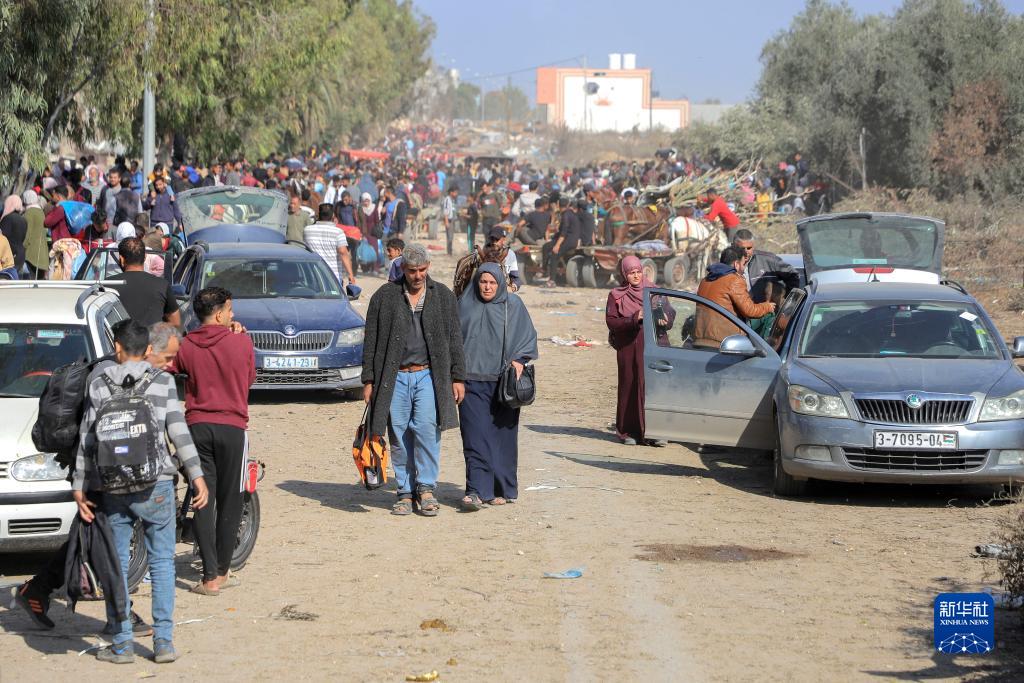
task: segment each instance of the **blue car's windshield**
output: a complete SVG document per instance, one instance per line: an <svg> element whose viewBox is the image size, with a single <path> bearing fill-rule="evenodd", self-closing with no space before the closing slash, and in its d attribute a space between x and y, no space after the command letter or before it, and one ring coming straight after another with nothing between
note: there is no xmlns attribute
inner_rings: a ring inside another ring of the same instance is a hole
<svg viewBox="0 0 1024 683"><path fill-rule="evenodd" d="M210 258L204 262L201 287L218 286L229 290L236 299L281 297L319 299L328 298L341 298L342 294L338 282L322 260L296 260L276 258L246 259L226 259Z"/></svg>
<svg viewBox="0 0 1024 683"><path fill-rule="evenodd" d="M923 302L913 303L862 301L817 302L812 308L800 342L800 356L806 357L880 358L903 357L999 359L1001 354L993 332L972 304L953 302Z"/></svg>

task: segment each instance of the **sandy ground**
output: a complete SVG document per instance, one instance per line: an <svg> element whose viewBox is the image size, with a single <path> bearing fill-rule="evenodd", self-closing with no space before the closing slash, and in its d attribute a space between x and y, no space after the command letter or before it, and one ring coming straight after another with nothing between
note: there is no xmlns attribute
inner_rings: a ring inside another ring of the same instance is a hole
<svg viewBox="0 0 1024 683"><path fill-rule="evenodd" d="M520 438L521 499L517 504L461 515L454 506L462 493L464 471L458 431L445 433L439 493L444 508L437 519L389 516L392 493L366 491L357 484L349 447L363 404L315 393L255 396L251 422L253 449L269 466L260 490L263 518L258 544L238 587L212 599L185 592L198 576L189 546L179 546L176 616L180 662L159 668L148 659L152 641L143 639L135 665L118 668L77 653L97 643L103 605L87 602L74 615L54 602L55 631L41 634L20 612L0 610L0 681L41 681L63 676L224 680L323 680L394 681L436 670L442 680L722 680L999 680L1024 675L1017 613L997 613L997 651L987 657L952 657L932 654L932 602L937 592L978 589L996 583L994 563L969 557L974 544L994 540L996 523L1012 506L990 502L988 489L823 485L805 501L772 498L768 461L749 451L700 455L679 444L663 448L625 447L606 429L614 414L615 360L609 347L567 348L541 342L538 403L523 411ZM579 334L603 342L605 291L527 288L524 295L542 338ZM1 557L3 585L30 575L43 557L23 555ZM584 576L573 580L544 579L542 574L580 567ZM440 256L433 267L439 279L450 282L451 260ZM361 313L378 281L365 278ZM149 615L147 585L135 601Z"/></svg>

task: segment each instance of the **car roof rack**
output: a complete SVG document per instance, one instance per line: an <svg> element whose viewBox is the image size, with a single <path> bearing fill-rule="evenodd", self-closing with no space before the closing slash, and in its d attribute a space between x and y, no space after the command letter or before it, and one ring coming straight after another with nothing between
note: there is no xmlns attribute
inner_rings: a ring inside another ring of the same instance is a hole
<svg viewBox="0 0 1024 683"><path fill-rule="evenodd" d="M959 283L953 280L942 279L939 284L953 288L957 290L966 296L970 296L967 290Z"/></svg>
<svg viewBox="0 0 1024 683"><path fill-rule="evenodd" d="M85 317L84 309L85 301L89 298L97 294L105 292L106 290L100 283L94 283L82 292L77 299L75 306L75 310L76 316L80 319Z"/></svg>

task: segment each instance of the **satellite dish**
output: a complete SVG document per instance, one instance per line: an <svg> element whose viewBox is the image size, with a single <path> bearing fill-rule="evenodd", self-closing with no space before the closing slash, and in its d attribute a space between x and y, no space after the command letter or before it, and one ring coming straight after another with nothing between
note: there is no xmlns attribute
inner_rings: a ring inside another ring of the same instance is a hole
<svg viewBox="0 0 1024 683"><path fill-rule="evenodd" d="M598 83L594 82L587 82L584 87L585 93L589 95L593 95L597 93L599 89Z"/></svg>

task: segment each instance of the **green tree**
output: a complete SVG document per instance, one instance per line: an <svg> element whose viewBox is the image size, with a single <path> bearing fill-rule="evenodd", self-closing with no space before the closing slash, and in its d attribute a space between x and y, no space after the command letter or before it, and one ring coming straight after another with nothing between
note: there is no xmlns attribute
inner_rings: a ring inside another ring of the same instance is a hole
<svg viewBox="0 0 1024 683"><path fill-rule="evenodd" d="M508 85L499 90L487 92L484 96L485 117L492 120L501 120L506 118L519 122L527 120L531 112L528 96L517 86Z"/></svg>
<svg viewBox="0 0 1024 683"><path fill-rule="evenodd" d="M470 119L476 119L479 115L479 97L482 91L479 87L472 84L463 82L456 87L453 98L454 102L453 109L453 118Z"/></svg>

